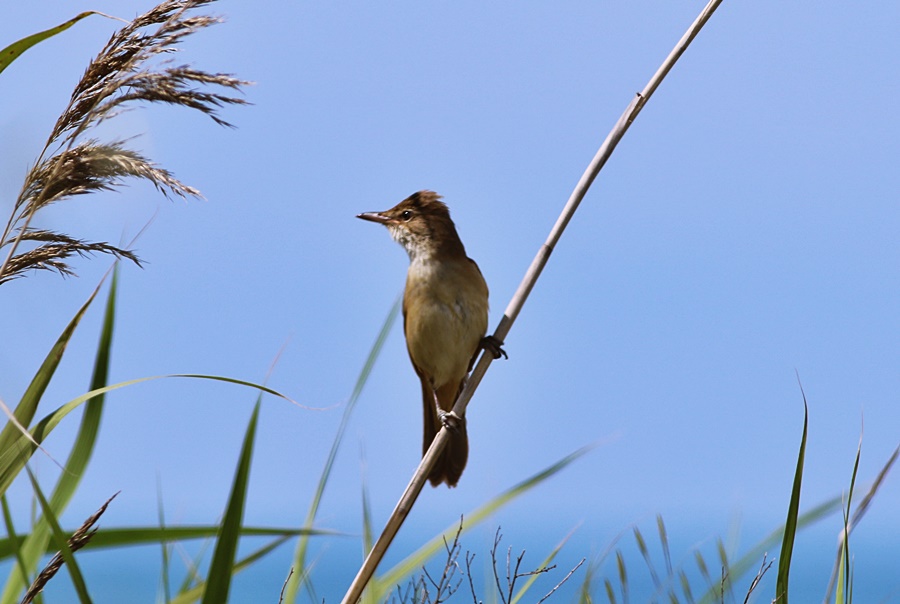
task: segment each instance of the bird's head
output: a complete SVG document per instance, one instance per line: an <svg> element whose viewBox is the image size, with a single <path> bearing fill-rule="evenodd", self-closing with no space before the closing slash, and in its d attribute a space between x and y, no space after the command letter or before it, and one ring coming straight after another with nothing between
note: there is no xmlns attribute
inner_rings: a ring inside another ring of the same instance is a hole
<svg viewBox="0 0 900 604"><path fill-rule="evenodd" d="M448 208L439 195L431 191L424 190L413 194L389 210L358 214L358 218L382 224L387 227L392 237L405 248L411 259L425 258L439 254L465 255L465 251L457 233Z"/></svg>

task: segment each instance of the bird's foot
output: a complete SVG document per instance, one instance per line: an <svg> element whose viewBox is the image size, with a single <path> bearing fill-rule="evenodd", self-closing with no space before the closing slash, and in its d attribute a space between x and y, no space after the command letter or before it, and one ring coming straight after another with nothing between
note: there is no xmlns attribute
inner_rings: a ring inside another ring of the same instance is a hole
<svg viewBox="0 0 900 604"><path fill-rule="evenodd" d="M480 342L479 347L492 355L495 360L500 358L502 356L508 360L508 355L502 347L504 342L492 335L489 335L482 338Z"/></svg>
<svg viewBox="0 0 900 604"><path fill-rule="evenodd" d="M447 412L440 409L438 411L439 419L444 427L453 432L458 432L460 425L465 421L452 411Z"/></svg>

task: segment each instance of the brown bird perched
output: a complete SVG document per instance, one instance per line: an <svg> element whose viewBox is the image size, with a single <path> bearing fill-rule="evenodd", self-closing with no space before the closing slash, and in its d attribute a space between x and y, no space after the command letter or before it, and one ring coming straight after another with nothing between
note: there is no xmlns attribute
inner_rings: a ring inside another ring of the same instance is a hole
<svg viewBox="0 0 900 604"><path fill-rule="evenodd" d="M403 301L404 329L410 359L421 382L424 414L423 457L462 390L479 350L486 347L497 358L502 354L501 343L485 336L488 320L488 287L476 263L467 256L447 207L433 191L418 191L389 210L359 214L359 218L386 225L393 239L405 247L410 259ZM466 465L468 454L468 445L465 418L455 418L459 421L450 423L451 437L428 479L435 487L445 481L450 488L456 485Z"/></svg>

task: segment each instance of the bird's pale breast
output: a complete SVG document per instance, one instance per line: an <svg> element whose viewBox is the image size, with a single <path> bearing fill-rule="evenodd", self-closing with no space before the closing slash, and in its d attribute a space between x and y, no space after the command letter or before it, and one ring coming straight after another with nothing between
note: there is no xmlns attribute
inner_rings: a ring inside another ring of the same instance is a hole
<svg viewBox="0 0 900 604"><path fill-rule="evenodd" d="M466 375L470 361L487 329L488 301L487 286L476 265L470 260L434 263L417 259L410 264L405 297L406 325L407 342L411 358L416 365L432 377L433 387L438 388L446 384L459 382Z"/></svg>

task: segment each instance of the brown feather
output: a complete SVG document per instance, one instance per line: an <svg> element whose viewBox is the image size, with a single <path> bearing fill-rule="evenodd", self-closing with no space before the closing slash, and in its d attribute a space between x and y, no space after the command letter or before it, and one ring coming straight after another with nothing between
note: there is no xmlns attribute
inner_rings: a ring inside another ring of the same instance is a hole
<svg viewBox="0 0 900 604"><path fill-rule="evenodd" d="M360 215L360 217L387 225L393 238L403 245L411 258L403 301L404 329L410 359L421 382L423 406L423 456L442 426L437 406L444 412L450 411L463 387L474 356L487 329L488 301L488 288L476 263L467 256L448 209L437 194L430 191L419 191L388 211ZM451 437L429 478L434 486L444 483L455 487L465 467L468 455L468 442L464 418Z"/></svg>

